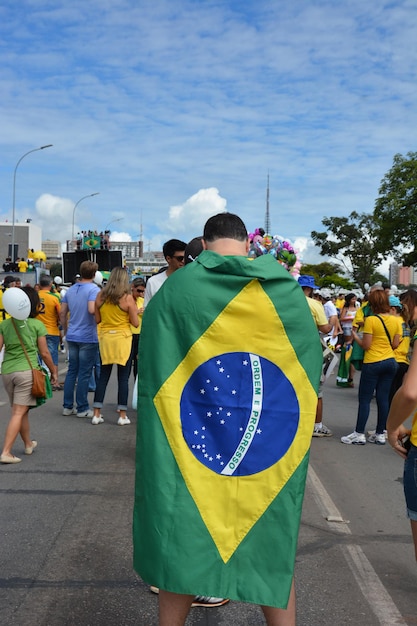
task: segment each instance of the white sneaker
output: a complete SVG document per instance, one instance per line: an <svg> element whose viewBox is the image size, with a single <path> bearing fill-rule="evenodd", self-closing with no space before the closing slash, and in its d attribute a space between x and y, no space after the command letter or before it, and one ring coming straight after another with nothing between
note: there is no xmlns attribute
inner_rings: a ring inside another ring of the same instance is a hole
<svg viewBox="0 0 417 626"><path fill-rule="evenodd" d="M121 417L119 417L118 421L118 425L126 425L131 424L131 423L130 419L126 416L125 418Z"/></svg>
<svg viewBox="0 0 417 626"><path fill-rule="evenodd" d="M77 412L77 417L82 418L92 418L94 415L94 411L91 409L81 412Z"/></svg>
<svg viewBox="0 0 417 626"><path fill-rule="evenodd" d="M374 435L376 434L376 430L368 430L367 433L368 436ZM383 432L384 435L387 436L387 431L386 428Z"/></svg>
<svg viewBox="0 0 417 626"><path fill-rule="evenodd" d="M63 408L62 415L67 416L73 415L77 414L77 409L75 408Z"/></svg>
<svg viewBox="0 0 417 626"><path fill-rule="evenodd" d="M375 431L369 435L367 439L369 443L374 443L380 445L385 445L386 441L386 436L385 432L381 434L377 434Z"/></svg>
<svg viewBox="0 0 417 626"><path fill-rule="evenodd" d="M358 433L355 431L347 436L341 437L341 442L345 444L355 444L362 445L366 444L366 440L365 435L364 433Z"/></svg>
<svg viewBox="0 0 417 626"><path fill-rule="evenodd" d="M95 416L93 417L91 422L93 425L97 425L104 422L102 415L98 415L100 416Z"/></svg>
<svg viewBox="0 0 417 626"><path fill-rule="evenodd" d="M331 430L323 424L320 426L315 426L313 432L313 437L329 437L333 436L333 434Z"/></svg>

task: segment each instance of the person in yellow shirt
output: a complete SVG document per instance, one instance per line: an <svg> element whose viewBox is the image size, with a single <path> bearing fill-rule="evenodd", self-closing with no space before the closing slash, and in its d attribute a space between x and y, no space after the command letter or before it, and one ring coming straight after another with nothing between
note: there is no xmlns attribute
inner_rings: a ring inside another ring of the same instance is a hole
<svg viewBox="0 0 417 626"><path fill-rule="evenodd" d="M1 289L0 287L0 323L6 319L11 317L6 311L3 306L3 295L5 290L12 287L16 287L16 278L11 275L7 275L4 279L3 284Z"/></svg>
<svg viewBox="0 0 417 626"><path fill-rule="evenodd" d="M345 293L347 292L340 292L335 301L335 305L339 312L339 315L344 305L345 301Z"/></svg>
<svg viewBox="0 0 417 626"><path fill-rule="evenodd" d="M389 295L389 301L392 315L396 316L400 319L402 326L402 336L398 347L393 351L398 365L397 371L391 386L390 393L390 405L395 394L402 384L405 375L409 366L409 357L411 333L408 321L409 314L406 305L401 303L399 298L394 295Z"/></svg>
<svg viewBox="0 0 417 626"><path fill-rule="evenodd" d="M315 285L315 280L313 276L307 275L299 275L298 282L303 291L305 296L313 318L319 332L326 334L330 332L333 326L329 322L326 316L323 305L312 297L314 289L319 289L319 286ZM318 401L317 405L315 423L313 431L313 437L330 437L334 433L322 422L323 410L323 390L324 376L322 375L318 392Z"/></svg>
<svg viewBox="0 0 417 626"><path fill-rule="evenodd" d="M39 312L36 318L40 320L45 326L47 333L46 338L48 349L51 355L54 365L58 366L58 351L60 340L59 319L61 306L59 297L55 294L51 293L52 283L52 278L48 275L43 274L40 279L40 287L38 293L40 301L40 307ZM52 388L57 391L62 389L61 385L57 385Z"/></svg>
<svg viewBox="0 0 417 626"><path fill-rule="evenodd" d="M94 397L93 407L94 413L92 420L92 425L98 425L104 421L101 411L103 406L106 389L112 370L113 364L117 364L118 390L117 394L118 402L117 409L119 413L118 425L127 425L131 423L126 413L128 398L128 383L131 367L130 358L131 354L132 336L131 326L138 327L138 312L135 299L131 296L127 271L120 267L114 267L111 272L105 287L97 295L95 303L95 320L97 324L101 324L99 335L99 345L101 361L101 370Z"/></svg>
<svg viewBox="0 0 417 626"><path fill-rule="evenodd" d="M392 401L387 421L387 435L389 443L397 454L405 460L403 480L404 491L407 509L407 515L410 520L416 559L417 561L417 479L415 469L417 461L417 354L414 353L411 359L410 367L402 385L395 395ZM414 411L411 429L405 427L404 423Z"/></svg>
<svg viewBox="0 0 417 626"><path fill-rule="evenodd" d="M10 287L15 287L16 283L15 280L15 276L9 275L4 278L3 284L0 288L0 323L7 319L11 317L4 308L3 303L3 295L5 290ZM3 361L4 353L4 347L0 352L0 373L1 371L1 366Z"/></svg>
<svg viewBox="0 0 417 626"><path fill-rule="evenodd" d="M28 268L28 264L23 257L17 261L18 269L19 273L26 273Z"/></svg>
<svg viewBox="0 0 417 626"><path fill-rule="evenodd" d="M139 324L137 328L131 325L132 335L132 346L131 359L133 366L133 371L134 379L136 380L138 368L138 351L142 320L144 309L144 300L146 285L145 280L140 277L133 279L131 286L132 297L135 299L138 311L138 316Z"/></svg>
<svg viewBox="0 0 417 626"><path fill-rule="evenodd" d="M352 331L354 338L364 350L364 359L359 389L359 402L356 426L352 433L341 438L341 442L345 444L357 444L362 445L366 444L365 429L369 415L371 401L375 390L378 412L377 424L375 433L370 441L383 446L386 440L385 431L389 407L389 392L397 370L394 350L398 348L402 335L402 329L401 318L391 315L390 307L387 293L382 290L375 290L369 294L369 303L374 314L365 318L363 329L363 338L360 338L356 331Z"/></svg>

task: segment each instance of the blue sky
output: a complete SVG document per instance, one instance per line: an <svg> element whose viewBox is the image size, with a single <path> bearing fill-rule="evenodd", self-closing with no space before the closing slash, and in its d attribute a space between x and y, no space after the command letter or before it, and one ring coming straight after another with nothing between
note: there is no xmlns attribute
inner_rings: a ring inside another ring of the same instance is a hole
<svg viewBox="0 0 417 626"><path fill-rule="evenodd" d="M417 3L413 0L382 2L310 0L246 0L74 0L70 3L59 0L3 0L0 7L1 152L0 167L0 220L11 219L13 174L18 159L27 151L50 142L54 147L27 156L18 167L16 182L16 216L20 221L30 216L43 230L43 238L66 240L71 235L73 206L82 196L99 191L101 195L81 201L76 210L75 228L110 228L116 237L137 239L142 227L146 246L157 248L168 238L177 237L187 240L200 233L207 217L224 209L240 214L250 231L264 224L266 183L269 170L272 233L287 237L301 249L305 261L319 260L310 239L311 230L321 230L323 216L348 215L352 210L372 212L381 179L391 167L394 154L416 150L417 74Z"/></svg>

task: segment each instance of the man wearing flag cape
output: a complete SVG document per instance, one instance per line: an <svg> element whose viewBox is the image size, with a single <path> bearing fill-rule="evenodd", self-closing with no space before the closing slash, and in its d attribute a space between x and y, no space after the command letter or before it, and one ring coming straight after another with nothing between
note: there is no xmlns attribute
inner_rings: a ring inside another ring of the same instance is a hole
<svg viewBox="0 0 417 626"><path fill-rule="evenodd" d="M143 318L139 362L137 465L134 516L134 567L144 581L159 588L159 626L183 626L195 595L207 595L260 604L269 626L295 626L294 562L323 355L316 329L301 288L271 254L248 260L248 238L245 226L238 216L224 212L209 219L204 228L203 245L205 249L194 262L172 275L150 302Z"/></svg>

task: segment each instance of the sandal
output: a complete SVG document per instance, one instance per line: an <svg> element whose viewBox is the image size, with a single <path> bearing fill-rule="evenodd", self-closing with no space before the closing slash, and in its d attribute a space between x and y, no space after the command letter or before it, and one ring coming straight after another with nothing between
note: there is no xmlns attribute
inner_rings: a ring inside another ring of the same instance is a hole
<svg viewBox="0 0 417 626"><path fill-rule="evenodd" d="M13 464L21 462L21 459L13 455L1 455L0 458L0 463L5 464Z"/></svg>

